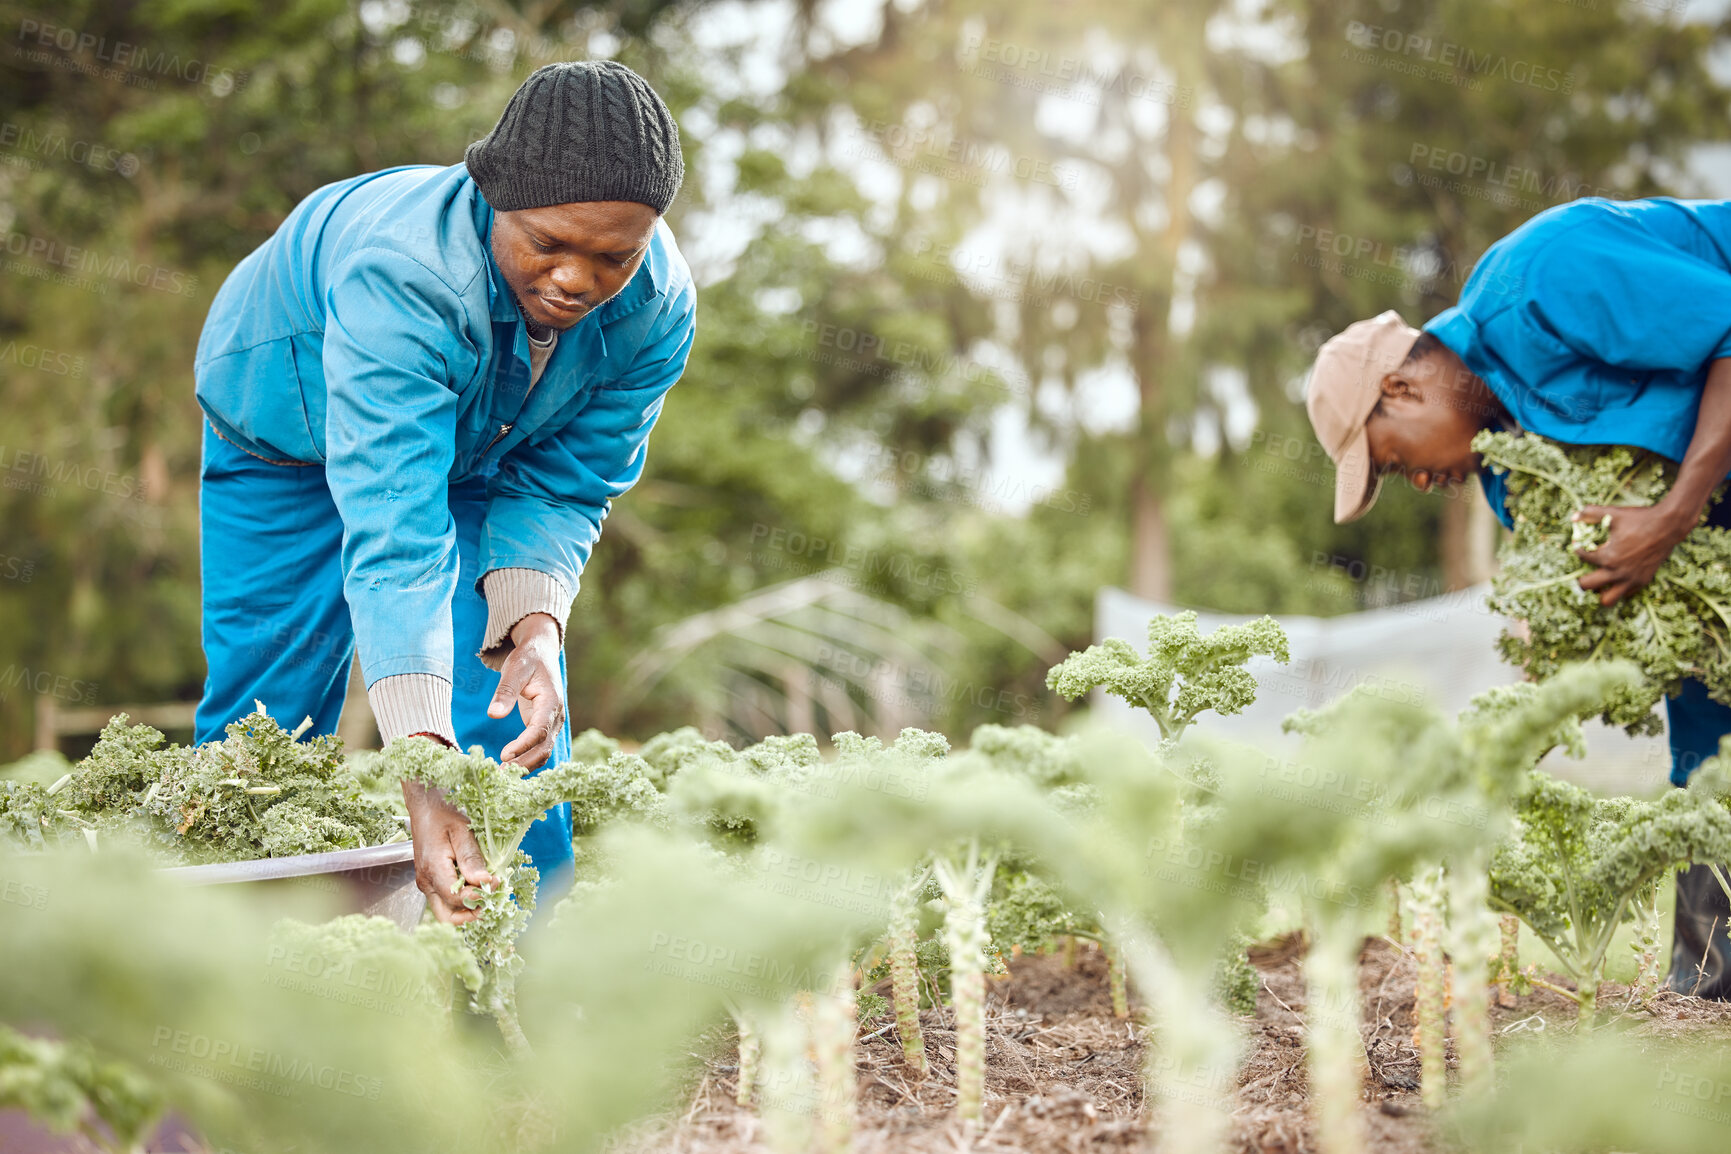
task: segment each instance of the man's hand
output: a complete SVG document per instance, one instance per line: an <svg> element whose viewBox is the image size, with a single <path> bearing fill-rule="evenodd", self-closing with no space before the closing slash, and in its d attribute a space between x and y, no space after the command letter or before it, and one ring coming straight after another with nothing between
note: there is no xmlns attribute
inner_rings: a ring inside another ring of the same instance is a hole
<svg viewBox="0 0 1731 1154"><path fill-rule="evenodd" d="M1578 579L1581 589L1598 593L1602 606L1610 605L1648 584L1671 551L1697 524L1713 489L1731 472L1731 357L1716 358L1708 368L1694 431L1672 487L1658 503L1649 507L1586 506L1576 514L1575 521L1598 521L1607 514L1612 517L1608 541L1597 550L1577 552L1582 559L1600 568Z"/></svg>
<svg viewBox="0 0 1731 1154"><path fill-rule="evenodd" d="M501 750L501 762L514 762L533 770L544 764L552 753L554 737L564 721L565 711L558 665L561 650L558 623L546 613L530 613L510 631L514 647L504 661L499 685L487 712L494 719L506 717L513 705L517 705L526 730Z"/></svg>
<svg viewBox="0 0 1731 1154"><path fill-rule="evenodd" d="M501 883L489 873L466 816L446 802L441 793L418 782L404 781L401 785L409 814L418 888L427 896L428 902L439 921L460 926L478 915L464 903L479 897L479 886L494 890Z"/></svg>
<svg viewBox="0 0 1731 1154"><path fill-rule="evenodd" d="M1578 579L1581 589L1598 594L1601 605L1609 606L1647 585L1678 542L1695 526L1695 517L1663 502L1650 507L1586 506L1573 519L1578 522L1597 522L1607 515L1611 517L1608 540L1596 550L1576 550L1579 557L1598 568Z"/></svg>

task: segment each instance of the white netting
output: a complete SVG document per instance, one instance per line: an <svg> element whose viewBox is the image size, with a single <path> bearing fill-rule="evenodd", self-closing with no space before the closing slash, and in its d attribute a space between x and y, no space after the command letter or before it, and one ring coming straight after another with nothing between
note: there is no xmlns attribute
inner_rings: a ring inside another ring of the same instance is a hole
<svg viewBox="0 0 1731 1154"><path fill-rule="evenodd" d="M1223 718L1207 713L1198 724L1222 736L1264 744L1284 744L1293 740L1280 735L1280 721L1294 709L1320 707L1362 682L1393 700L1425 700L1452 715L1481 689L1518 680L1518 670L1499 659L1494 644L1505 623L1486 606L1487 584L1435 598L1338 617L1279 616L1290 642L1291 662L1284 666L1260 657L1249 666L1260 684L1257 701L1241 715ZM1670 755L1664 738L1630 738L1621 731L1595 722L1588 725L1588 756L1583 762L1553 755L1544 767L1557 775L1608 792L1651 794L1666 786ZM1153 615L1176 613L1180 609L1143 600L1116 588L1101 589L1096 602L1095 637L1121 637L1145 652L1147 622ZM1093 705L1098 716L1151 736L1158 736L1150 718L1117 699L1096 693ZM1204 631L1250 619L1243 616L1198 612L1199 627Z"/></svg>

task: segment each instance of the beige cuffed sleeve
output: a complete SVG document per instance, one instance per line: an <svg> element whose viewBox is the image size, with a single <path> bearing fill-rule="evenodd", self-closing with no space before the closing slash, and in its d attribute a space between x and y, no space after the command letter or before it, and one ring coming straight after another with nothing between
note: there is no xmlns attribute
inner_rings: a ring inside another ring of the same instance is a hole
<svg viewBox="0 0 1731 1154"><path fill-rule="evenodd" d="M482 577L482 592L488 607L488 618L483 644L477 655L490 670L499 671L514 645L510 638L510 631L530 613L544 612L556 621L562 643L573 596L558 579L546 573L526 568L504 568L490 571Z"/></svg>
<svg viewBox="0 0 1731 1154"><path fill-rule="evenodd" d="M382 677L367 688L368 699L376 719L382 743L387 744L395 738L420 733L433 733L445 738L453 747L457 746L452 717L452 683L447 679L425 672Z"/></svg>

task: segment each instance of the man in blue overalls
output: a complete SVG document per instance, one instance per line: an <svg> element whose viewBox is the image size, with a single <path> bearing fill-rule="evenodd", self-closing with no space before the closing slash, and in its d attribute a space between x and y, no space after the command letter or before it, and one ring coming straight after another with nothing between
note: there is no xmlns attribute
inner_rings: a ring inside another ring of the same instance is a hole
<svg viewBox="0 0 1731 1154"><path fill-rule="evenodd" d="M535 72L510 99L496 127L452 167L409 166L360 176L315 190L224 282L201 333L194 373L206 420L200 503L204 646L210 670L196 720L199 741L214 740L257 699L287 723L310 714L316 734L335 731L356 649L383 740L416 735L534 768L569 756L563 627L609 506L641 477L649 433L687 361L696 325L692 276L662 218L684 178L677 128L667 107L640 76L614 62L555 63ZM463 816L434 792L405 782L419 883L439 918L457 924L471 917L456 883L494 885ZM567 806L533 826L523 846L550 883L573 860Z"/></svg>
<svg viewBox="0 0 1731 1154"><path fill-rule="evenodd" d="M1484 427L1526 431L1567 444L1637 446L1681 464L1675 486L1651 508L1582 509L1579 520L1612 516L1607 544L1581 556L1597 568L1578 582L1608 605L1648 583L1672 549L1698 522L1712 490L1731 473L1731 202L1585 200L1545 211L1491 247L1465 284L1458 304L1434 317L1420 334L1392 311L1351 326L1322 346L1311 377L1306 404L1319 439L1336 464L1335 521L1346 522L1368 511L1386 474L1401 473L1420 489L1460 483L1477 471L1494 511L1508 525L1503 480L1483 469L1469 442ZM1731 908L1706 866L1695 866L1679 877L1670 989L1731 1000ZM1731 708L1710 699L1703 684L1689 680L1678 697L1667 700L1673 783L1680 786L1731 730ZM1730 500L1711 510L1710 523L1731 527Z"/></svg>

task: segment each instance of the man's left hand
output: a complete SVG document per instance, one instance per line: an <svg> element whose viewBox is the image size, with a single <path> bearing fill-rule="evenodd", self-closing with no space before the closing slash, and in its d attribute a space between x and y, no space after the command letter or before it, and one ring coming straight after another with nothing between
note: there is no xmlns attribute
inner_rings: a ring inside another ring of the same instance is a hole
<svg viewBox="0 0 1731 1154"><path fill-rule="evenodd" d="M531 613L510 630L514 647L503 662L500 682L487 711L492 719L507 717L513 705L517 706L526 729L501 750L501 761L514 762L530 769L540 768L551 756L554 739L565 718L565 706L558 666L561 649L558 623L546 613Z"/></svg>
<svg viewBox="0 0 1731 1154"><path fill-rule="evenodd" d="M1581 589L1598 594L1601 605L1609 606L1647 585L1675 546L1694 526L1694 519L1682 517L1663 505L1649 506L1585 506L1574 516L1576 522L1597 522L1607 515L1611 517L1608 540L1596 550L1577 550L1577 556L1598 568L1578 579Z"/></svg>

